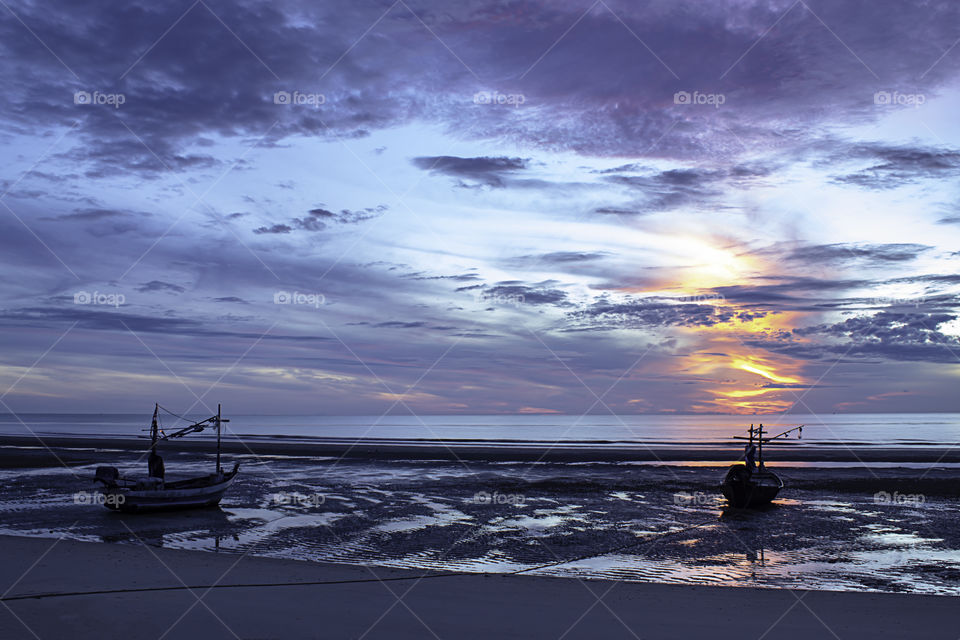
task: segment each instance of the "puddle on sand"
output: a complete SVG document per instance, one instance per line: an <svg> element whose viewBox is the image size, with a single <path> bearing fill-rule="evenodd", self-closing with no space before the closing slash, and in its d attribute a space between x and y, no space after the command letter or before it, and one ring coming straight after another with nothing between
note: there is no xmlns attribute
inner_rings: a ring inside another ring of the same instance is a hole
<svg viewBox="0 0 960 640"><path fill-rule="evenodd" d="M500 572L540 567L530 574L714 585L923 592L960 595L960 502L952 496L928 496L924 505L875 505L871 493L786 490L770 509L753 512L727 510L715 491L716 469L688 469L681 474L632 467L537 465L522 483L509 467L476 463L474 476L456 464L315 462L275 459L268 465L247 465L219 510L127 516L73 500L78 491L90 491L93 485L74 476L92 476L92 468L19 470L16 474L0 474L0 511L3 515L3 533L138 544L138 540L165 547L225 551L277 557L423 569ZM473 497L480 492L523 495L517 504L479 503ZM324 495L324 501L277 504L270 495ZM177 460L180 470L207 468L208 460ZM556 566L543 566L567 559L574 561Z"/></svg>

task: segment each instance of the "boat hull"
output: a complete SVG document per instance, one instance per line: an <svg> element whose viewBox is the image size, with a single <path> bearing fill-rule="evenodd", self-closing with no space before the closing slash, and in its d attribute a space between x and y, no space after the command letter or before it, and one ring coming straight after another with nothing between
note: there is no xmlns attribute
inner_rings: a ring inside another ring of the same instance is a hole
<svg viewBox="0 0 960 640"><path fill-rule="evenodd" d="M178 488L174 482L168 487L153 489L133 489L125 487L108 487L100 490L104 496L103 505L112 510L128 513L164 511L211 507L219 504L224 494L230 488L236 473L225 475L222 480L210 482L201 486L190 486Z"/></svg>
<svg viewBox="0 0 960 640"><path fill-rule="evenodd" d="M721 486L721 490L731 506L738 508L753 508L765 506L776 498L783 486L782 480L775 474L768 470L756 470L749 475L744 464L738 464L730 467Z"/></svg>

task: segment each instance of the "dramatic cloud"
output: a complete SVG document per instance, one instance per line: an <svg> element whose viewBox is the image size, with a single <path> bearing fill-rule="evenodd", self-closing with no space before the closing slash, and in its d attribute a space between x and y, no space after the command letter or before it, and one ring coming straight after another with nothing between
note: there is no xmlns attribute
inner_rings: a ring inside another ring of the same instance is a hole
<svg viewBox="0 0 960 640"><path fill-rule="evenodd" d="M668 326L684 326L688 327L709 326L729 322L734 319L756 319L764 314L749 314L745 316L743 312L702 304L677 303L651 299L641 299L629 298L625 301L613 303L607 300L600 300L573 314L579 329L632 329Z"/></svg>
<svg viewBox="0 0 960 640"><path fill-rule="evenodd" d="M957 209L960 145L955 119L960 93L959 4L893 1L679 0L581 2L382 0L325 3L210 0L183 7L135 0L120 5L12 0L0 25L0 122L5 172L0 178L0 378L13 411L132 410L162 394L191 403L187 388L213 388L239 411L374 413L397 409L381 385L410 391L409 408L418 412L582 411L596 400L587 388L613 389L603 401L616 411L782 411L791 407L790 391L804 388L809 411L872 410L878 397L884 410L959 410L955 388L960 316L960 227ZM906 376L922 376L929 397L890 395ZM835 382L837 360L873 369Z"/></svg>
<svg viewBox="0 0 960 640"><path fill-rule="evenodd" d="M520 158L496 157L485 157L465 158L449 156L413 158L414 165L421 169L454 177L461 179L460 186L472 186L467 180L477 184L493 187L505 187L505 176L527 168L527 161Z"/></svg>
<svg viewBox="0 0 960 640"><path fill-rule="evenodd" d="M182 286L165 282L155 280L144 284L135 290L141 293L163 291L175 293L183 293L186 289Z"/></svg>
<svg viewBox="0 0 960 640"><path fill-rule="evenodd" d="M483 289L481 300L503 304L518 304L568 306L567 293L562 290L541 285L529 285L516 281L504 281Z"/></svg>
<svg viewBox="0 0 960 640"><path fill-rule="evenodd" d="M644 175L624 175L617 172L639 169L631 165L601 172L614 174L605 177L611 182L628 187L639 194L639 200L629 209L617 209L599 208L597 213L645 213L670 210L689 205L705 205L715 200L724 193L722 186L738 184L746 180L767 176L771 170L757 167L737 166L730 169L675 169Z"/></svg>
<svg viewBox="0 0 960 640"><path fill-rule="evenodd" d="M857 260L863 260L869 262L897 262L913 260L924 252L931 250L931 246L907 243L897 243L881 245L863 245L838 243L827 245L815 245L796 248L787 255L788 259L810 263Z"/></svg>
<svg viewBox="0 0 960 640"><path fill-rule="evenodd" d="M942 149L907 147L893 147L876 144L854 146L847 150L845 157L833 155L830 160L834 162L849 161L868 161L869 165L853 173L834 177L835 182L853 184L864 188L881 190L890 189L925 179L945 178L954 177L960 174L960 151Z"/></svg>
<svg viewBox="0 0 960 640"><path fill-rule="evenodd" d="M819 335L846 339L848 344L835 348L847 354L879 357L896 360L915 360L933 362L957 362L960 351L960 339L955 335L948 335L938 330L942 326L957 319L958 315L880 312L875 315L850 318L834 324L795 329L794 333L802 336Z"/></svg>
<svg viewBox="0 0 960 640"><path fill-rule="evenodd" d="M336 213L322 208L315 208L308 211L307 215L301 218L292 218L288 224L281 223L258 227L252 231L256 234L287 234L297 230L313 232L325 230L329 224L355 224L378 217L389 209L385 204L377 207L354 211L344 209Z"/></svg>

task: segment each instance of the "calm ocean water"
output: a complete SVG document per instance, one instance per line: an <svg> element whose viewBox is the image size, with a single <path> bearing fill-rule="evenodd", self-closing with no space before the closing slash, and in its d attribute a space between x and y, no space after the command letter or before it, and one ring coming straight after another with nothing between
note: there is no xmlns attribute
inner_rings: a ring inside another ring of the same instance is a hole
<svg viewBox="0 0 960 640"><path fill-rule="evenodd" d="M950 413L913 414L794 414L783 416L677 415L570 416L566 415L395 416L267 416L231 415L225 433L251 437L304 439L319 438L379 438L401 440L469 440L512 443L543 442L585 443L612 442L682 445L730 443L731 436L738 435L752 423L762 423L776 433L797 424L804 424L803 440L795 444L816 445L844 444L890 446L950 446L960 443L960 414ZM109 437L131 437L145 434L150 422L150 414L0 414L0 435L87 435ZM185 425L184 421L165 414L161 419L165 429L172 430ZM197 414L190 417L201 419L209 416Z"/></svg>

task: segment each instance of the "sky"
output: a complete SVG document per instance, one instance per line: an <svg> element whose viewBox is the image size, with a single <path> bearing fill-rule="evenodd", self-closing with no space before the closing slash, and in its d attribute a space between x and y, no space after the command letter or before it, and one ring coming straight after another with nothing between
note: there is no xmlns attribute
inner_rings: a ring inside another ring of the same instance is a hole
<svg viewBox="0 0 960 640"><path fill-rule="evenodd" d="M90 3L7 1L0 13L0 155L0 412L148 412L153 403L198 412L222 402L233 413L296 414L802 413L960 411L960 119L960 5L951 2L857 1L525 1L163 2Z"/></svg>

